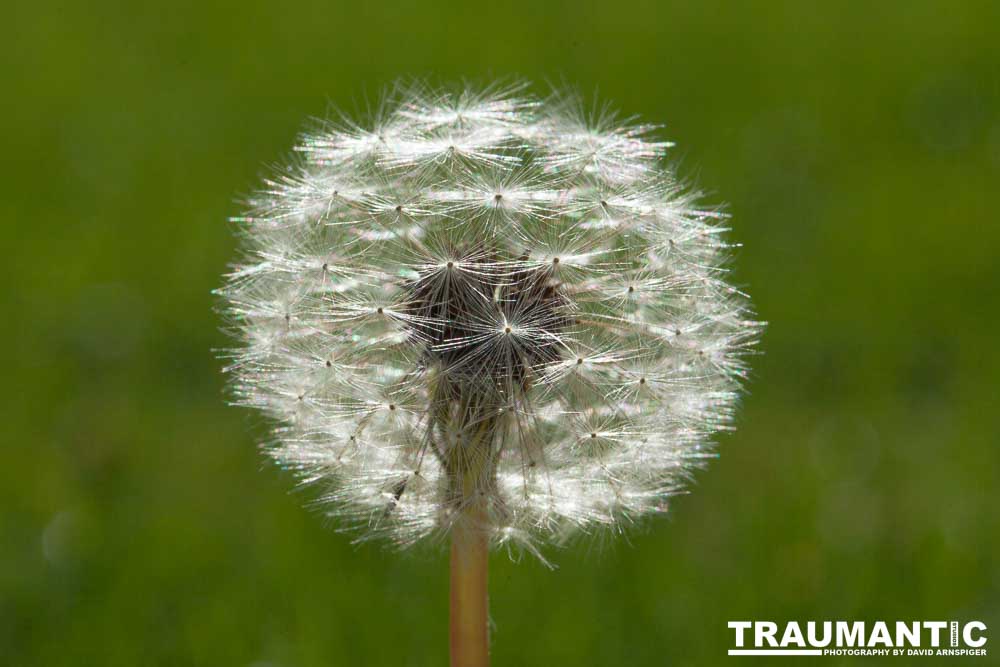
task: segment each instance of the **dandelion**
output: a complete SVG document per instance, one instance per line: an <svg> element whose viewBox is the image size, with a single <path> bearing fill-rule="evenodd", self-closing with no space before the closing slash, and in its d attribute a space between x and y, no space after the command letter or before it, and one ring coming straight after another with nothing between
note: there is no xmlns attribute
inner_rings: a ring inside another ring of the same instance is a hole
<svg viewBox="0 0 1000 667"><path fill-rule="evenodd" d="M267 453L320 491L319 503L366 539L384 535L403 547L435 534L452 538L452 664L486 665L486 555L489 546L511 544L530 549L604 526L619 531L643 515L666 511L666 500L681 489L691 471L712 455L711 437L730 428L747 355L761 332L742 293L726 282L725 216L679 182L662 158L670 144L653 138L654 129L605 112L588 115L571 95L538 101L517 86L453 92L401 86L364 127L349 121L324 123L300 139L293 162L270 178L237 220L244 240L243 255L220 291L240 345L229 364L238 403L260 409L277 423Z"/></svg>

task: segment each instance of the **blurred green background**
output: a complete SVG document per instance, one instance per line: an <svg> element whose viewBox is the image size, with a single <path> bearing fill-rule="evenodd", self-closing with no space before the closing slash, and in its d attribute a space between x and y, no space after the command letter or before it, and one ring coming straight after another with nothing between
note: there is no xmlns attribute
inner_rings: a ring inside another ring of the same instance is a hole
<svg viewBox="0 0 1000 667"><path fill-rule="evenodd" d="M236 247L226 220L269 163L285 156L307 116L361 108L397 77L415 75L446 81L517 74L537 82L569 82L665 127L683 172L729 204L740 252L735 278L748 289L768 326L736 434L722 438L720 455L671 514L614 543L605 538L547 554L559 569L497 554L491 562L495 665L710 665L754 660L728 657L730 620L985 620L994 654L1000 652L1000 409L998 405L1000 293L996 196L1000 173L1000 4L993 2L621 2L425 3L244 2L225 7L182 0L174 3L18 2L4 10L1 211L7 250L2 263L4 460L0 466L0 665L207 665L215 666L440 665L446 663L447 559L441 548L400 555L377 545L355 547L317 514L304 510L288 476L266 464L254 445L266 431L259 417L224 404L224 381L213 350L226 345L211 295Z"/></svg>

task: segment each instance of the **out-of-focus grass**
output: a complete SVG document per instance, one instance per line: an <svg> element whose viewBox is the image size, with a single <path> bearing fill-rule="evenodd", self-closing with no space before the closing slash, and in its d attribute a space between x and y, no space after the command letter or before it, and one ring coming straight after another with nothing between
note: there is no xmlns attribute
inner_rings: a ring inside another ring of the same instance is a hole
<svg viewBox="0 0 1000 667"><path fill-rule="evenodd" d="M560 568L494 558L492 589L496 665L722 664L733 619L979 619L1000 628L998 359L1000 230L992 201L1000 175L1000 11L995 3L694 3L350 4L248 2L225 9L196 4L22 3L9 9L1 66L4 72L1 215L7 238L2 273L5 459L0 467L0 663L12 665L432 665L446 661L446 558L433 548L402 556L375 546L356 547L304 509L287 476L265 464L253 445L265 431L256 416L224 406L222 380L212 350L225 345L210 295L235 248L225 218L237 211L233 198L254 188L263 164L285 154L307 115L324 115L329 104L352 110L401 74L445 80L519 74L536 81L573 82L649 120L664 121L683 171L730 203L735 239L745 244L735 271L769 324L737 433L722 440L721 458L699 476L693 494L677 499L671 519L653 522L622 540L597 539L548 554Z"/></svg>

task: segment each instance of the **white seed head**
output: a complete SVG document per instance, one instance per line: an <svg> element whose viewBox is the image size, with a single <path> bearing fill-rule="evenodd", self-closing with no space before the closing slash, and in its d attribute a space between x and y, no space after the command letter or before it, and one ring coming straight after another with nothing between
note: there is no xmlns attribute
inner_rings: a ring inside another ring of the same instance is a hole
<svg viewBox="0 0 1000 667"><path fill-rule="evenodd" d="M711 436L730 427L748 354L762 330L742 293L724 281L729 251L719 210L699 206L697 194L682 186L662 160L669 143L653 140L651 126L629 124L608 113L588 116L572 96L540 101L525 95L523 86L448 93L410 86L392 93L368 126L330 122L301 138L294 162L268 180L238 221L244 241L244 255L219 291L240 344L229 367L238 403L260 409L277 423L266 451L305 483L319 485L323 509L361 528L362 538L386 534L402 546L447 529L473 504L493 542L532 545L537 538L563 539L580 529L620 525L658 511L712 451Z"/></svg>

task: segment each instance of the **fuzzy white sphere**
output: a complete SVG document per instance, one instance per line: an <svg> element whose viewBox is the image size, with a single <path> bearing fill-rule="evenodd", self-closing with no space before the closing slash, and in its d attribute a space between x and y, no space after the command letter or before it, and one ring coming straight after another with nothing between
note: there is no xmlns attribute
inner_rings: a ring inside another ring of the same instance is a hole
<svg viewBox="0 0 1000 667"><path fill-rule="evenodd" d="M609 113L586 115L572 98L532 99L517 86L455 93L412 87L398 89L366 126L331 122L302 137L294 163L269 180L240 219L245 255L220 291L240 343L230 367L239 403L261 409L277 423L267 452L306 483L321 485L323 509L363 527L362 536L388 535L402 545L447 529L472 506L494 543L565 537L582 528L627 523L648 512L661 512L711 450L711 436L730 427L747 353L760 334L744 295L724 281L728 251L718 210L699 207L696 194L680 185L661 157L670 144L650 139L651 126L624 123Z"/></svg>

